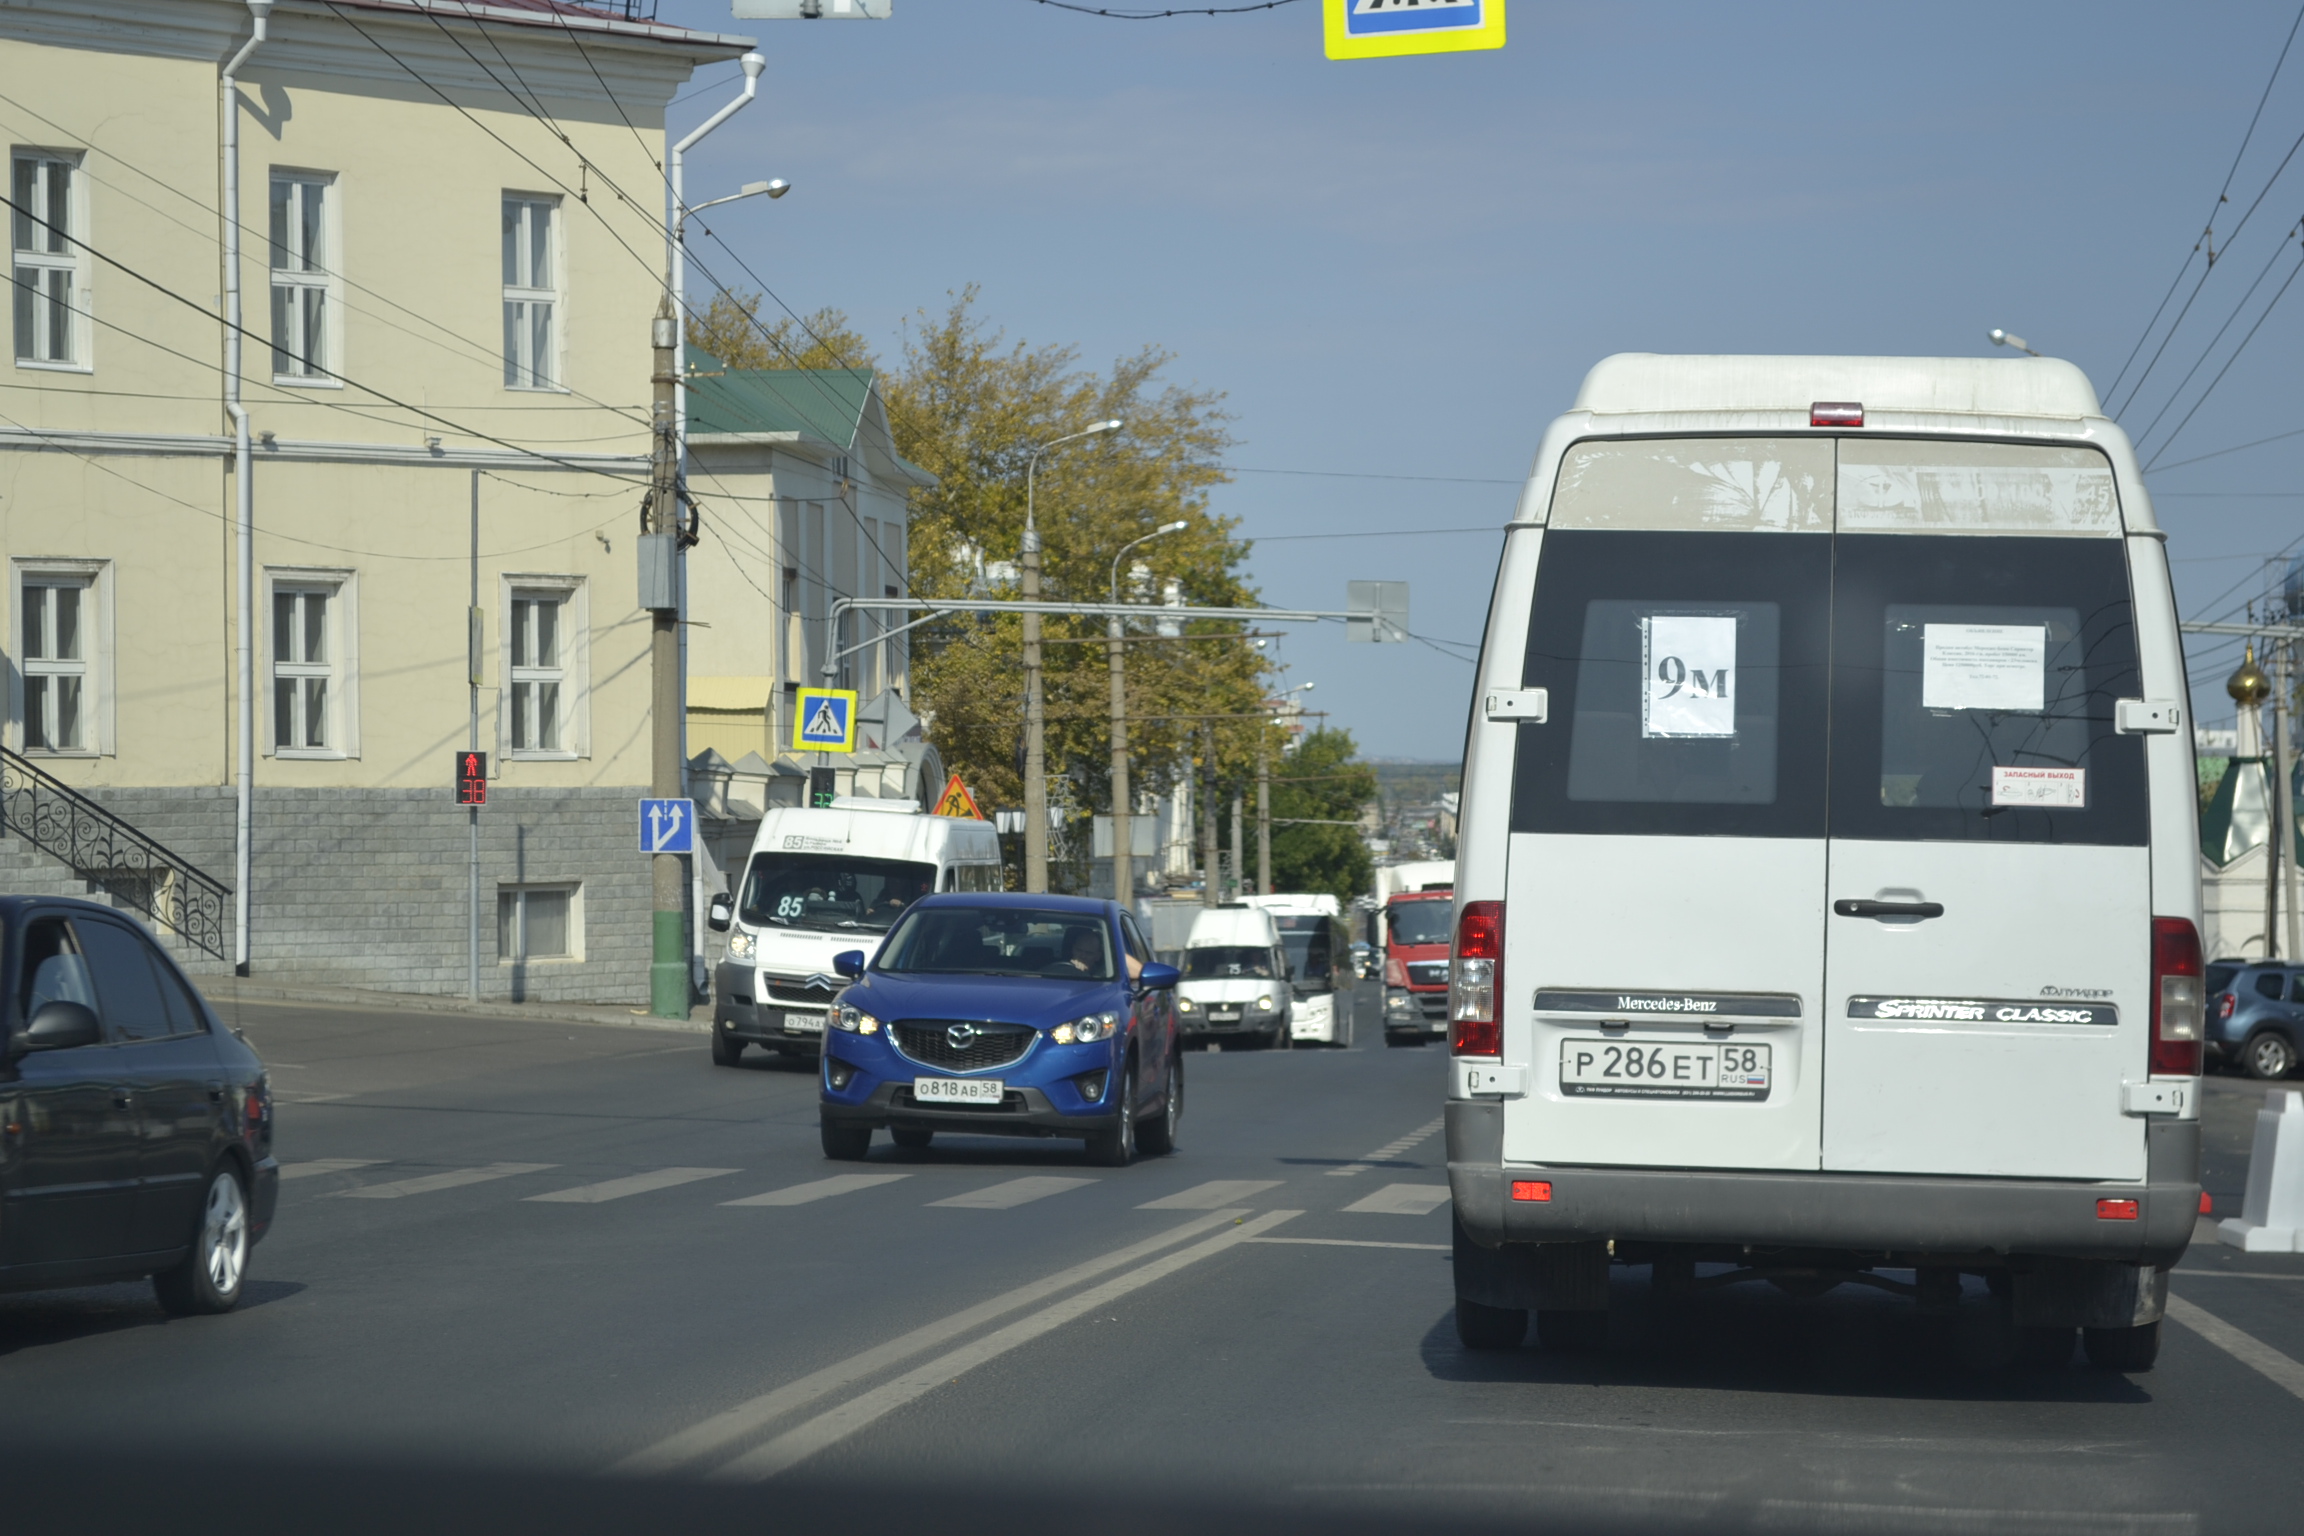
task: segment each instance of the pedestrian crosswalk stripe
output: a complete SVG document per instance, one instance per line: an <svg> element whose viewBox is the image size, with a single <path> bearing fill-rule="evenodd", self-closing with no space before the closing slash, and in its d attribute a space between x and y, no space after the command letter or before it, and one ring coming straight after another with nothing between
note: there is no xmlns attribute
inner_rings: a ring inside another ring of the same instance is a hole
<svg viewBox="0 0 2304 1536"><path fill-rule="evenodd" d="M800 1184L722 1203L726 1206L750 1207L795 1206L900 1181L909 1176L905 1174L848 1174Z"/></svg>
<svg viewBox="0 0 2304 1536"><path fill-rule="evenodd" d="M1445 1185L1388 1184L1343 1209L1347 1213L1401 1214L1418 1216L1428 1214L1450 1199L1450 1188Z"/></svg>
<svg viewBox="0 0 2304 1536"><path fill-rule="evenodd" d="M529 1196L526 1200L534 1202L598 1203L736 1173L742 1170L729 1168L671 1167L587 1185Z"/></svg>
<svg viewBox="0 0 2304 1536"><path fill-rule="evenodd" d="M1137 1208L1147 1210L1212 1210L1236 1203L1278 1186L1281 1180L1219 1180L1204 1183L1176 1193L1140 1204Z"/></svg>
<svg viewBox="0 0 2304 1536"><path fill-rule="evenodd" d="M526 1173L545 1171L559 1165L527 1163L496 1163L483 1166L453 1170L381 1184L365 1186L341 1192L345 1198L390 1199L423 1194L485 1182Z"/></svg>
<svg viewBox="0 0 2304 1536"><path fill-rule="evenodd" d="M279 1178L289 1180L347 1171L377 1165L385 1160L373 1159L330 1158L305 1161L281 1166Z"/></svg>
<svg viewBox="0 0 2304 1536"><path fill-rule="evenodd" d="M928 1203L932 1206L979 1209L1009 1209L1079 1187L1096 1183L1095 1179L1046 1176L1035 1176L1016 1179Z"/></svg>
<svg viewBox="0 0 2304 1536"><path fill-rule="evenodd" d="M1372 1164L1397 1158L1408 1150L1444 1127L1446 1117L1440 1117L1385 1146L1363 1155L1361 1159L1347 1165L1329 1170L1329 1176L1354 1176L1367 1170Z"/></svg>

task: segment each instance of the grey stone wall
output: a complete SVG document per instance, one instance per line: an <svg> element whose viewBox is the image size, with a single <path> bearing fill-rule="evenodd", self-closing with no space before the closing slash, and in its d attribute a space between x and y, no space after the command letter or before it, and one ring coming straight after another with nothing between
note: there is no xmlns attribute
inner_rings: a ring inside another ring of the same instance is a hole
<svg viewBox="0 0 2304 1536"><path fill-rule="evenodd" d="M259 789L254 803L250 975L261 979L461 996L467 983L468 867L466 813L441 790ZM636 805L643 788L510 789L491 786L491 804L480 810L481 994L486 999L647 1004L652 894L648 859L637 851ZM92 790L90 796L227 885L233 882L233 792L227 787ZM580 885L581 959L513 963L497 959L497 894L500 884Z"/></svg>

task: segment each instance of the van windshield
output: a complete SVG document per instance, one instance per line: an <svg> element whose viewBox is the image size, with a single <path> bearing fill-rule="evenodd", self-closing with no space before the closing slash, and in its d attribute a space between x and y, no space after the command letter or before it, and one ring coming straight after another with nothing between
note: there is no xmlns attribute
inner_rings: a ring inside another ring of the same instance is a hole
<svg viewBox="0 0 2304 1536"><path fill-rule="evenodd" d="M1115 979L1109 927L1091 913L998 906L942 904L915 910L890 938L873 968L884 972L917 974L1039 976L1075 981Z"/></svg>
<svg viewBox="0 0 2304 1536"><path fill-rule="evenodd" d="M1447 899L1397 903L1387 909L1391 945L1399 946L1422 946L1447 944L1451 941L1450 924L1453 903Z"/></svg>
<svg viewBox="0 0 2304 1536"><path fill-rule="evenodd" d="M739 915L747 925L825 931L886 931L911 902L934 890L935 866L916 862L850 858L837 855L765 852L755 855L747 875Z"/></svg>
<svg viewBox="0 0 2304 1536"><path fill-rule="evenodd" d="M1269 949L1246 946L1207 945L1189 948L1184 952L1182 972L1185 979L1203 979L1245 977L1271 979L1273 975L1272 955Z"/></svg>

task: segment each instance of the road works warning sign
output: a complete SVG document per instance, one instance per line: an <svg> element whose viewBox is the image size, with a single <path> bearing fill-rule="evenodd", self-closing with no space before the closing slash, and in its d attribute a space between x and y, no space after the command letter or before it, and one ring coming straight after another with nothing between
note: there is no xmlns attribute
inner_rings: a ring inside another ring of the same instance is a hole
<svg viewBox="0 0 2304 1536"><path fill-rule="evenodd" d="M969 791L965 787L959 775L955 773L950 778L932 814L940 816L971 818L981 821L985 819Z"/></svg>
<svg viewBox="0 0 2304 1536"><path fill-rule="evenodd" d="M854 752L856 747L858 693L852 690L801 688L798 692L798 707L793 745L797 751Z"/></svg>
<svg viewBox="0 0 2304 1536"><path fill-rule="evenodd" d="M1505 41L1505 0L1322 0L1326 54L1332 60L1503 48Z"/></svg>

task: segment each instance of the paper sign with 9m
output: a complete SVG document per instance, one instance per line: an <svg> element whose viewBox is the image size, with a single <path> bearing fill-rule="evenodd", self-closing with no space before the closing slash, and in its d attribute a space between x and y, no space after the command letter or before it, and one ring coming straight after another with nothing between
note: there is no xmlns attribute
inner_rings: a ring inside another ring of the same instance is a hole
<svg viewBox="0 0 2304 1536"><path fill-rule="evenodd" d="M1725 738L1735 736L1734 683L1738 618L1732 615L1654 615L1642 618L1642 736L1648 738Z"/></svg>

